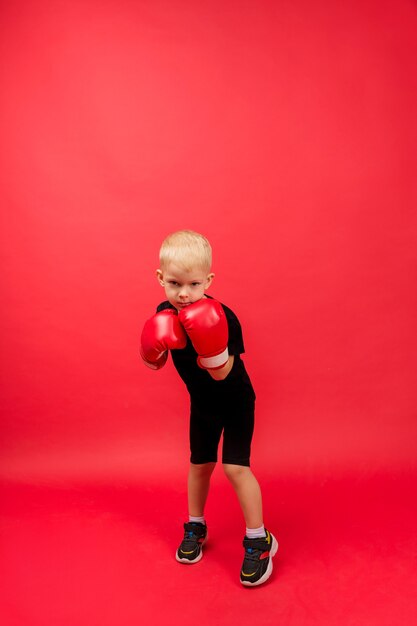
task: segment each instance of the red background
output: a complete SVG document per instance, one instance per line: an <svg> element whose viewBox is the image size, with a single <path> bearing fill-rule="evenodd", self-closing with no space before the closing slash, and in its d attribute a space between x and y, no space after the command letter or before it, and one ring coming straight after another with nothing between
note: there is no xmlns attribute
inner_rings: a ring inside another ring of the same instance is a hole
<svg viewBox="0 0 417 626"><path fill-rule="evenodd" d="M25 1L1 4L1 100L2 378L1 467L3 491L3 613L7 626L90 624L129 626L140 621L222 624L260 617L267 624L410 624L416 621L416 345L416 178L417 8L414 2L250 1ZM188 459L187 395L171 364L157 374L143 367L137 356L141 326L164 295L154 276L160 243L166 234L182 227L201 231L212 241L216 278L210 293L236 311L244 328L246 363L259 397L252 466L264 489L265 521L282 543L273 580L251 596L238 585L243 523L230 487L218 470L208 510L213 540L200 566L178 567L173 557L186 511L185 481Z"/></svg>

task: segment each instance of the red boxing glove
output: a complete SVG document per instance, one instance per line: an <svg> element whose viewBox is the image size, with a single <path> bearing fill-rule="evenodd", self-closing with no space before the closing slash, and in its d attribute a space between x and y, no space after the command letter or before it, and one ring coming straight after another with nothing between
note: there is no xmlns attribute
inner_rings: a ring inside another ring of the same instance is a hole
<svg viewBox="0 0 417 626"><path fill-rule="evenodd" d="M204 369L218 369L224 366L227 362L229 357L227 345L228 345L228 326L227 319L221 304L216 300L204 298L183 308L179 313L179 320L190 338L193 345L199 356L197 362L200 367Z"/></svg>
<svg viewBox="0 0 417 626"><path fill-rule="evenodd" d="M187 338L178 318L177 312L172 309L166 309L156 314L145 323L141 337L141 343L140 354L145 364L152 369L158 370L164 366L168 357L168 349L181 349L185 347L187 342Z"/></svg>

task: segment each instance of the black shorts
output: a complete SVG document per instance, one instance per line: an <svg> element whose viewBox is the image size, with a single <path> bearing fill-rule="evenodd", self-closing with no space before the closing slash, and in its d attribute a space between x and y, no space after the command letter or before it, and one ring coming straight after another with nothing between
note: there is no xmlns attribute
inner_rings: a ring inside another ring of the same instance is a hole
<svg viewBox="0 0 417 626"><path fill-rule="evenodd" d="M200 401L191 400L190 433L191 463L199 464L217 461L218 445L223 432L222 463L246 466L250 466L250 454L251 444L254 427L254 416L255 400L251 396L246 399L240 397L239 402L229 403L217 402L216 408Z"/></svg>

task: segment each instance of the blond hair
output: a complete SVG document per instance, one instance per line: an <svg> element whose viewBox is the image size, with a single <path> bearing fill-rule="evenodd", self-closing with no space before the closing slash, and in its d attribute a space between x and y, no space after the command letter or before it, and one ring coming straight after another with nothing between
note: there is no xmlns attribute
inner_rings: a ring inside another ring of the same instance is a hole
<svg viewBox="0 0 417 626"><path fill-rule="evenodd" d="M209 242L203 235L191 230L180 230L168 235L163 242L160 251L160 264L162 269L172 262L179 266L186 271L190 271L196 267L209 271L211 267L212 259L212 250Z"/></svg>

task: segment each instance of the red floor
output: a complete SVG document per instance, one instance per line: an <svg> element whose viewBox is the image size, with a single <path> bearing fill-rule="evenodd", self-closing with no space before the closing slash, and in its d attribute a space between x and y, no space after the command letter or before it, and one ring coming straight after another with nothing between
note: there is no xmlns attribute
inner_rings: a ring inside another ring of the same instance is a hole
<svg viewBox="0 0 417 626"><path fill-rule="evenodd" d="M409 474L331 477L279 477L275 480L264 480L265 513L268 525L278 536L280 547L270 582L256 589L241 588L238 577L242 556L242 524L237 504L221 472L216 472L206 516L210 525L210 540L201 563L191 566L179 565L173 557L180 536L185 507L185 484L182 476L171 476L165 485L156 480L151 484L75 484L62 486L3 484L1 532L1 610L3 626L131 626L140 624L227 625L238 623L282 624L286 626L318 624L344 626L410 626L417 623L417 546L416 475Z"/></svg>

